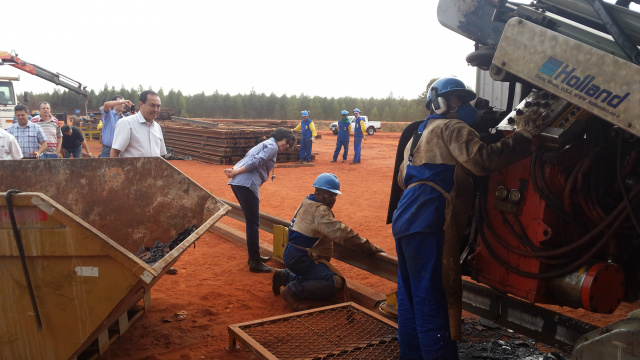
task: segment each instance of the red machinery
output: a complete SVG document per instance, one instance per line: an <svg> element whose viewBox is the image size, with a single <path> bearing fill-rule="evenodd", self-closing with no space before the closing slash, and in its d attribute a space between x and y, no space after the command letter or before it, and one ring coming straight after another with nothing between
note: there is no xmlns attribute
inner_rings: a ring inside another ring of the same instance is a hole
<svg viewBox="0 0 640 360"><path fill-rule="evenodd" d="M640 46L640 14L628 8L595 0L537 0L529 4L489 1L440 0L438 8L438 19L442 25L476 42L476 51L467 56L467 62L484 70L487 81L478 80L478 95L496 100L491 91L483 92L483 86L492 87L501 82L508 83L507 114L488 126L506 134L513 130L516 112L532 106L540 106L551 115L553 123L537 137L532 156L484 179L477 179L479 199L476 207L474 233L464 240L472 239L463 258L467 262L463 267L471 277L502 292L515 295L531 302L563 305L603 313L612 313L622 301L633 302L640 297L640 187Z"/></svg>
<svg viewBox="0 0 640 360"><path fill-rule="evenodd" d="M556 116L556 121L542 136L533 156L491 175L480 199L477 214L480 239L475 253L470 256L472 276L481 282L534 302L558 304L604 313L612 313L622 301L626 289L624 271L634 282L633 275L638 270L631 258L631 248L636 230L628 217L628 211L619 186L615 159L621 159L625 165L622 175L629 182L635 171L638 149L628 146L620 131L613 131L606 122L593 120L590 113L545 92L538 92L523 101L521 107L542 100ZM561 147L550 132L561 127L567 132L572 132L571 146ZM617 154L620 143L625 143L623 153ZM634 190L628 197L633 197L639 192ZM629 299L638 295L629 293Z"/></svg>

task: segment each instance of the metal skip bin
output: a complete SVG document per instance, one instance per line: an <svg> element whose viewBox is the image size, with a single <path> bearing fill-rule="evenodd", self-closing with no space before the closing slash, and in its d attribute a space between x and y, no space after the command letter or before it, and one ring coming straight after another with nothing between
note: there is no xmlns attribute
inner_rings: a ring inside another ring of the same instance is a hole
<svg viewBox="0 0 640 360"><path fill-rule="evenodd" d="M142 298L145 306L134 315L138 318L150 304L150 289L188 247L194 243L206 230L228 212L230 208L162 158L106 158L102 159L62 159L1 161L0 166L0 293L0 359L67 359L84 358L88 349L102 354L112 340L127 330L133 310ZM169 243L182 231L194 224L196 231L151 267L135 255L141 247L152 247L156 242ZM8 193L10 189L18 189L20 193Z"/></svg>

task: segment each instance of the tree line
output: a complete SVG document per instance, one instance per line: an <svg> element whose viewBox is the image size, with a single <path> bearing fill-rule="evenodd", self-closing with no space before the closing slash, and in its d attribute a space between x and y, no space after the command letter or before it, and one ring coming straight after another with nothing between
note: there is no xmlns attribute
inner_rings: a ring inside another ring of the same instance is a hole
<svg viewBox="0 0 640 360"><path fill-rule="evenodd" d="M282 95L259 93L252 90L249 94L222 94L217 91L211 94L199 93L191 95L185 95L179 90L170 89L167 93L162 88L156 90L162 101L162 107L173 109L175 116L195 118L260 119L290 120L299 119L301 110L309 110L311 119L320 120L339 120L341 110L346 110L351 113L354 108L359 108L370 120L396 122L414 121L425 117L427 113L425 106L426 90L435 79L431 79L424 92L414 99L395 98L392 93L386 98L358 98L350 97L330 98L303 94L297 95ZM56 89L51 93L32 93L28 106L30 110L36 110L40 101L49 101L53 113L66 112L73 115L78 108L84 116L85 110L85 97L69 91ZM99 91L91 90L87 100L86 109L90 112L99 112L99 108L107 101L119 94L137 105L140 93L145 90L141 85L136 89L117 88L106 85Z"/></svg>

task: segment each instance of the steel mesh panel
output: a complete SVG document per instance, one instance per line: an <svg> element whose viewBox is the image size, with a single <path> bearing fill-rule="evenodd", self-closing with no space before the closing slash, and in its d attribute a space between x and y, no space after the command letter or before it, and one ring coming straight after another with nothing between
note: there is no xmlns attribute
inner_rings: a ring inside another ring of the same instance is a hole
<svg viewBox="0 0 640 360"><path fill-rule="evenodd" d="M397 329L372 315L352 306L348 305L274 319L238 327L278 359L323 359L328 358L351 359L397 359L399 355L399 348L397 336Z"/></svg>

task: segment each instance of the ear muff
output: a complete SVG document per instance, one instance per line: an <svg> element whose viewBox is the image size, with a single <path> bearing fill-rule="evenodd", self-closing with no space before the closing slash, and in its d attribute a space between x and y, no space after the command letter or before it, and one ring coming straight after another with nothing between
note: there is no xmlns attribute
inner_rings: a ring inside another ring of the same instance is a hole
<svg viewBox="0 0 640 360"><path fill-rule="evenodd" d="M444 98L438 96L438 89L434 87L432 87L431 92L431 103L433 111L437 114L442 114L446 112L448 108L448 104Z"/></svg>

